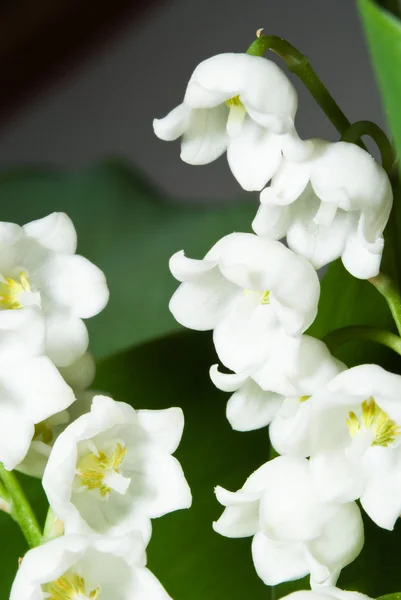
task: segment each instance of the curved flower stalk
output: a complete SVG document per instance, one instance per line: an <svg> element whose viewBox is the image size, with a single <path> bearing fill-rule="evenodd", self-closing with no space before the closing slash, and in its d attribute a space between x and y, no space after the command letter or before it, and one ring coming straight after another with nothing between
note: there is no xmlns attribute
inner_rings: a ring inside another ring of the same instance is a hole
<svg viewBox="0 0 401 600"><path fill-rule="evenodd" d="M96 392L85 391L94 381L96 369L94 357L87 352L69 367L59 368L60 373L65 381L73 390L75 398L73 404L66 410L59 412L36 424L32 441L27 454L22 462L15 467L19 472L38 478L42 478L53 446L56 439L69 423L90 410L91 402Z"/></svg>
<svg viewBox="0 0 401 600"><path fill-rule="evenodd" d="M294 120L297 108L297 94L289 80L276 64L264 58L241 53L228 53L211 57L197 66L189 81L183 102L162 119L155 119L153 124L156 135L163 140L172 141L182 136L181 147L181 157L183 161L195 165L206 164L213 161L227 151L227 159L233 174L243 188L249 191L262 189L278 169L282 159L282 153L296 160L304 157L310 152L310 146L300 141L295 131Z"/></svg>
<svg viewBox="0 0 401 600"><path fill-rule="evenodd" d="M317 269L340 257L347 270L356 277L366 279L376 276L379 272L384 242L382 235L391 211L393 196L391 185L388 176L382 167L364 150L353 144L345 142L330 143L322 140L312 140L313 152L306 160L295 163L285 159L269 186L262 191L260 208L253 222L253 229L257 234L278 240L286 236L289 247L295 252L307 258Z"/></svg>
<svg viewBox="0 0 401 600"><path fill-rule="evenodd" d="M0 344L0 460L7 470L12 470L25 458L35 433L35 428L38 424L69 407L75 400L74 394L49 358L43 355L45 339L45 330L44 323L38 311L32 307L25 311L0 312L0 321L3 327ZM29 336L29 343L24 342Z"/></svg>
<svg viewBox="0 0 401 600"><path fill-rule="evenodd" d="M299 337L315 319L320 291L320 285L315 271L308 261L287 249L283 244L245 233L234 233L223 238L212 247L203 260L187 259L182 251L175 254L170 261L170 268L174 276L183 284L177 289L170 302L170 310L178 322L187 327L198 330L213 330L214 343L221 362L228 368L239 373L256 369L262 365L280 349L289 361L295 360L299 349Z"/></svg>
<svg viewBox="0 0 401 600"><path fill-rule="evenodd" d="M53 213L44 218L27 224L22 227L11 223L0 223L0 310L5 313L19 309L22 313L35 306L46 322L46 353L58 367L68 367L86 351L88 344L88 336L86 328L82 320L94 316L102 310L107 303L109 294L104 275L98 268L83 257L75 254L77 239L76 232L70 219L63 213ZM0 339L3 334L2 320L0 317Z"/></svg>
<svg viewBox="0 0 401 600"><path fill-rule="evenodd" d="M364 509L379 526L391 530L401 512L401 408L399 399L401 394L401 376L390 373L376 365L360 365L338 375L321 390L314 394L294 419L292 430L271 430L272 443L281 453L288 437L292 438L289 446L292 451L304 456L310 456L311 467L314 478L319 484L319 495L327 501L346 502L359 498Z"/></svg>
<svg viewBox="0 0 401 600"><path fill-rule="evenodd" d="M172 600L160 583L146 567L145 547L141 535L135 534L119 538L96 538L77 535L69 535L61 537L29 551L23 559L21 563L11 590L10 600L70 600L74 599L91 600L141 600L148 598L154 600Z"/></svg>
<svg viewBox="0 0 401 600"><path fill-rule="evenodd" d="M189 507L192 501L191 494L180 464L171 454L176 450L181 439L184 422L182 411L178 408L150 411L136 411L128 404L116 402L104 396L96 396L93 400L91 412L80 417L68 426L55 442L43 478L43 485L50 504L56 515L64 522L67 533L93 533L117 535L134 530L141 530L147 542L150 537L150 520L172 511Z"/></svg>
<svg viewBox="0 0 401 600"><path fill-rule="evenodd" d="M217 365L211 366L210 375L213 382L219 389L228 392L234 392L227 404L226 416L234 430L247 431L261 428L273 422L275 418L287 420L291 423L302 404L316 391L340 372L345 369L345 365L332 356L324 343L310 336L303 335L300 340L298 358L288 371L289 361L285 360L285 355L275 350L275 354L261 368L250 374L228 374L220 372Z"/></svg>
<svg viewBox="0 0 401 600"><path fill-rule="evenodd" d="M234 493L217 486L216 493L219 502L226 507L221 517L213 526L217 532L227 537L244 537L253 536L252 553L256 571L266 585L273 585L311 575L311 585L335 585L341 569L358 557L364 542L363 524L358 506L354 503L341 504L320 501L317 497L308 460L294 457L278 457L265 464L251 475L240 490Z"/></svg>

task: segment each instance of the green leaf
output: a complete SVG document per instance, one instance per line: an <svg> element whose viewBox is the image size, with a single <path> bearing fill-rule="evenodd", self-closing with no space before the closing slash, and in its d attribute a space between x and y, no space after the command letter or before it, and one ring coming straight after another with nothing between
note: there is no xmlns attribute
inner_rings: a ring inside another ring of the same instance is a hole
<svg viewBox="0 0 401 600"><path fill-rule="evenodd" d="M400 75L401 63L401 21L372 0L358 0L359 7L373 63L381 92L389 123L399 154L401 154L401 113L400 109L401 97L401 79ZM393 0L384 3L388 8L395 11L398 4Z"/></svg>
<svg viewBox="0 0 401 600"><path fill-rule="evenodd" d="M202 257L219 238L235 230L248 230L256 209L252 202L180 204L168 202L138 174L119 161L105 163L85 170L66 174L25 169L3 174L0 178L1 220L25 223L54 211L64 211L71 217L78 231L79 241L78 251L99 266L106 273L111 293L110 303L104 312L87 322L91 341L91 349L98 358L133 345L171 332L180 328L168 311L168 301L177 284L169 272L168 260L173 253L184 248L188 255Z"/></svg>
<svg viewBox="0 0 401 600"><path fill-rule="evenodd" d="M335 329L352 325L359 325L372 326L394 331L395 329L391 314L385 300L369 281L361 280L352 277L345 269L339 259L330 265L321 282L321 293L317 318L309 330L309 334L321 339ZM400 358L392 351L378 344L358 341L345 344L333 353L350 367L358 364L374 362L392 370L400 370Z"/></svg>
<svg viewBox="0 0 401 600"><path fill-rule="evenodd" d="M384 595L379 597L377 600L401 600L401 592L394 592L396 593L388 594Z"/></svg>

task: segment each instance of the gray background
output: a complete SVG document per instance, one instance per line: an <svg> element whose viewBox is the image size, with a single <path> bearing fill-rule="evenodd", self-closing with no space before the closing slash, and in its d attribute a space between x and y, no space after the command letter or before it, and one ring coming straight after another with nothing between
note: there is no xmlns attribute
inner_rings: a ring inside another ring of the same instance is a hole
<svg viewBox="0 0 401 600"><path fill-rule="evenodd" d="M64 168L81 167L108 156L117 155L127 157L146 172L155 182L174 198L227 198L239 193L239 189L229 172L224 157L213 164L202 168L185 165L179 160L179 145L162 143L153 136L152 118L162 116L181 101L187 80L196 64L206 57L220 52L245 50L255 36L255 30L263 26L266 32L285 37L307 55L351 121L368 118L383 123L380 103L354 0L201 0L180 0L173 3L161 4L138 21L129 23L102 47L37 97L11 120L0 134L0 166L4 167L18 163L49 164ZM300 84L296 82L300 97L297 125L300 136L337 139L334 129Z"/></svg>

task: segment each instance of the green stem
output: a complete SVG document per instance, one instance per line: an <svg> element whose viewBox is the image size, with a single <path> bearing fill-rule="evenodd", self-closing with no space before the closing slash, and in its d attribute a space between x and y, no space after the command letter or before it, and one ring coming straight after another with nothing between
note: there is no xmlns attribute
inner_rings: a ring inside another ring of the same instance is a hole
<svg viewBox="0 0 401 600"><path fill-rule="evenodd" d="M401 356L401 337L385 330L373 327L361 326L349 326L337 329L329 333L324 339L324 341L331 350L333 350L344 343L355 340L372 341L383 345L393 350Z"/></svg>
<svg viewBox="0 0 401 600"><path fill-rule="evenodd" d="M30 504L15 474L11 471L7 471L2 463L0 463L0 477L9 495L12 502L12 516L19 525L28 543L31 548L40 545L42 538L41 531L38 522Z"/></svg>
<svg viewBox="0 0 401 600"><path fill-rule="evenodd" d="M401 335L401 297L400 290L396 282L383 273L379 273L379 275L369 280L385 298L393 317L399 334Z"/></svg>
<svg viewBox="0 0 401 600"><path fill-rule="evenodd" d="M343 135L350 126L350 122L310 64L309 59L287 41L277 36L261 34L248 48L247 53L256 56L263 56L267 50L271 50L281 57L286 63L289 70L297 75L303 82L313 97L325 113L339 133Z"/></svg>
<svg viewBox="0 0 401 600"><path fill-rule="evenodd" d="M357 143L363 135L367 135L372 138L380 150L382 165L388 174L391 174L396 164L396 154L387 136L384 132L376 123L366 120L361 120L352 124L342 136L342 141L353 143Z"/></svg>

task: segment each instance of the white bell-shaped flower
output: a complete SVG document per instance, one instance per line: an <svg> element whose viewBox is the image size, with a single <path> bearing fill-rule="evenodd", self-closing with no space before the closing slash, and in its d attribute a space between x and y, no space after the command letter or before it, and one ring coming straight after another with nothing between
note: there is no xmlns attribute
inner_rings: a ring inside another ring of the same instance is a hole
<svg viewBox="0 0 401 600"><path fill-rule="evenodd" d="M191 76L183 102L162 119L155 119L153 124L156 135L163 140L172 141L182 136L181 147L181 157L183 161L195 165L210 163L227 151L228 163L235 177L243 188L250 191L262 189L278 169L282 159L282 152L296 160L305 156L310 152L309 144L301 142L295 132L294 121L297 105L297 94L289 80L276 64L264 58L241 53L228 53L214 56L200 63Z"/></svg>
<svg viewBox="0 0 401 600"><path fill-rule="evenodd" d="M298 353L299 337L315 319L320 291L320 285L315 271L308 261L287 249L283 244L246 233L233 233L223 238L208 252L203 260L188 259L181 250L170 259L170 268L174 276L183 284L177 289L170 302L170 310L178 322L189 328L197 330L214 330L214 341L219 358L226 367L238 373L258 368L280 348L283 361L293 360Z"/></svg>
<svg viewBox="0 0 401 600"><path fill-rule="evenodd" d="M156 578L146 567L145 545L141 536L137 534L116 538L101 537L97 538L78 535L69 535L63 536L30 550L22 560L11 590L10 600L142 600L146 599L159 600L172 600Z"/></svg>
<svg viewBox="0 0 401 600"><path fill-rule="evenodd" d="M322 498L331 501L346 502L359 498L364 509L379 526L392 530L401 512L401 376L390 373L376 365L360 365L339 374L322 389L313 395L294 419L292 431L270 432L277 449L281 451L281 444L287 444L284 438L293 437L289 447L296 448L299 454L311 457L311 468Z"/></svg>
<svg viewBox="0 0 401 600"><path fill-rule="evenodd" d="M128 404L116 402L104 396L96 396L93 400L91 411L71 423L57 439L53 447L43 478L43 485L50 504L57 516L64 522L67 533L94 532L102 534L120 535L124 532L140 529L147 540L150 536L150 518L155 518L179 509L188 508L191 504L191 494L180 464L172 455L181 440L184 423L182 411L178 408L136 411Z"/></svg>
<svg viewBox="0 0 401 600"><path fill-rule="evenodd" d="M94 357L87 351L69 367L59 368L60 373L67 384L73 389L75 400L68 409L52 415L36 425L33 438L27 454L22 462L15 467L19 472L41 479L43 474L54 443L60 433L65 429L69 422L89 411L95 392L87 392L86 390L93 382L96 370Z"/></svg>
<svg viewBox="0 0 401 600"><path fill-rule="evenodd" d="M303 334L301 338L298 356L294 364L290 361L275 348L275 353L261 368L249 375L245 373L235 374L228 374L220 372L217 365L213 365L210 370L210 375L213 382L219 389L228 392L234 392L227 404L226 416L234 430L247 431L261 428L273 422L276 418L291 423L302 404L317 390L345 368L345 365L332 356L324 342Z"/></svg>
<svg viewBox="0 0 401 600"><path fill-rule="evenodd" d="M77 242L76 232L70 219L64 213L53 213L44 218L27 224L22 227L11 223L0 223L0 313L6 313L15 309L23 311L32 306L37 307L46 322L46 353L57 366L64 367L70 365L86 351L88 343L88 334L82 319L92 317L101 311L107 303L109 294L104 275L98 268L83 257L75 254ZM0 339L3 334L2 319L0 319Z"/></svg>
<svg viewBox="0 0 401 600"><path fill-rule="evenodd" d="M0 312L0 322L3 328L0 337L0 460L8 470L14 469L25 457L28 451L36 429L41 422L66 409L76 400L74 394L50 359L43 355L45 344L45 324L38 310L31 307L24 311Z"/></svg>
<svg viewBox="0 0 401 600"><path fill-rule="evenodd" d="M320 586L319 588L311 590L301 590L293 592L284 597L283 600L370 600L370 597L358 592L342 590L336 587L330 586Z"/></svg>
<svg viewBox="0 0 401 600"><path fill-rule="evenodd" d="M358 506L354 503L340 504L319 501L316 494L308 460L294 457L278 457L262 466L250 476L242 488L234 493L217 486L216 493L219 502L226 507L220 519L212 525L220 535L233 538L253 536L252 547L252 556L257 573L266 585L275 585L285 581L295 580L310 574L312 584L334 585L342 568L354 560L361 551L364 541L363 523Z"/></svg>
<svg viewBox="0 0 401 600"><path fill-rule="evenodd" d="M261 192L261 205L253 223L253 229L257 234L278 240L286 235L289 248L310 260L316 269L340 257L347 270L356 277L366 279L378 275L384 243L382 235L391 210L393 197L390 181L384 169L364 150L354 144L344 142L330 143L319 140L312 140L314 151L306 160L299 162L284 161L269 186Z"/></svg>

